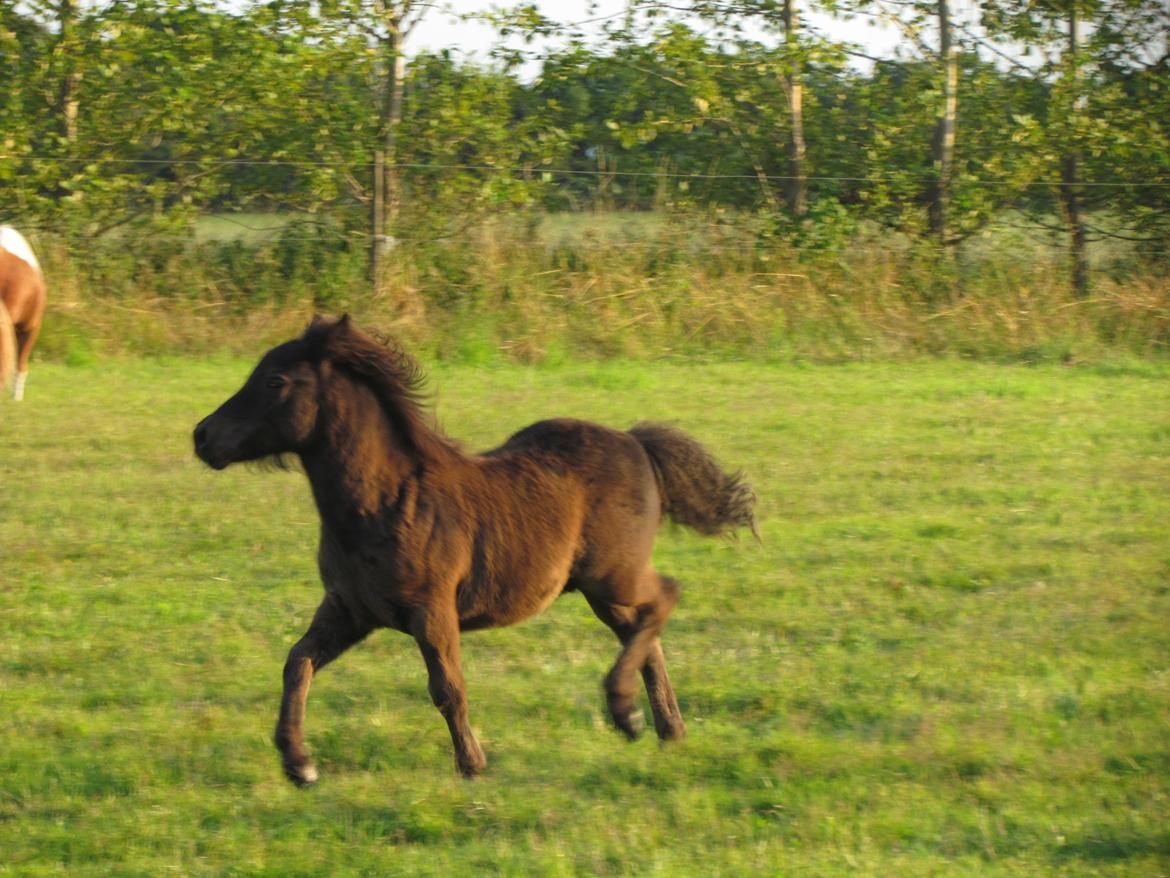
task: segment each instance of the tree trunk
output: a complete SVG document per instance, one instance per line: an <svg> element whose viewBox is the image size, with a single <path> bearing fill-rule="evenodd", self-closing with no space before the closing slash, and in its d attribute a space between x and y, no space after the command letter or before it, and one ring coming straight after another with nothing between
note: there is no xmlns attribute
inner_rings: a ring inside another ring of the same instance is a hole
<svg viewBox="0 0 1170 878"><path fill-rule="evenodd" d="M78 133L80 73L75 43L76 39L75 31L78 13L78 0L61 0L58 7L59 25L58 50L61 54L62 76L60 85L58 109L61 134L66 143L72 145L76 142Z"/></svg>
<svg viewBox="0 0 1170 878"><path fill-rule="evenodd" d="M1087 249L1087 236L1082 214L1082 207L1077 186L1079 182L1079 156L1073 151L1064 157L1062 164L1062 198L1065 216L1070 235L1070 254L1072 266L1072 283L1077 297L1086 297L1089 288Z"/></svg>
<svg viewBox="0 0 1170 878"><path fill-rule="evenodd" d="M379 293L383 285L383 251L385 239L384 214L384 186L385 158L383 150L377 148L374 152L372 190L371 238L369 260L369 275L374 293Z"/></svg>
<svg viewBox="0 0 1170 878"><path fill-rule="evenodd" d="M384 224L387 234L394 237L402 204L401 181L398 168L398 135L401 128L405 73L405 58L402 53L402 35L396 24L389 41L388 53L393 60L388 85L388 98L383 129L383 148L386 159L384 205L385 215Z"/></svg>
<svg viewBox="0 0 1170 878"><path fill-rule="evenodd" d="M805 145L803 125L803 108L802 81L797 32L799 21L794 5L797 0L784 0L783 15L785 35L787 71L785 75L785 87L791 118L791 127L788 145L788 177L786 192L787 206L795 218L803 217L807 209L807 180L805 168Z"/></svg>
<svg viewBox="0 0 1170 878"><path fill-rule="evenodd" d="M1083 219L1079 187L1080 179L1080 156L1075 124L1062 161L1061 174L1061 201L1070 237L1070 254L1072 266L1072 282L1075 293L1079 298L1088 295L1089 277L1087 253L1087 237ZM1079 47L1079 12L1075 1L1070 6L1068 30L1068 56L1067 60L1073 92L1072 114L1075 119L1083 109L1085 96L1081 93Z"/></svg>
<svg viewBox="0 0 1170 878"><path fill-rule="evenodd" d="M405 58L402 51L403 37L403 20L409 8L409 3L400 8L386 8L383 14L386 35L382 42L384 80L382 84L382 104L379 115L379 133L380 147L374 152L374 194L372 210L372 236L370 258L370 276L376 293L381 288L383 281L383 270L388 257L395 244L398 219L401 207L401 182L398 169L398 135L401 125L405 72Z"/></svg>
<svg viewBox="0 0 1170 878"><path fill-rule="evenodd" d="M937 122L932 145L932 161L934 176L929 188L928 226L931 236L946 245L948 237L948 212L953 170L956 124L958 66L957 53L953 38L948 0L938 0L937 11L940 35L940 60L943 70L943 107Z"/></svg>

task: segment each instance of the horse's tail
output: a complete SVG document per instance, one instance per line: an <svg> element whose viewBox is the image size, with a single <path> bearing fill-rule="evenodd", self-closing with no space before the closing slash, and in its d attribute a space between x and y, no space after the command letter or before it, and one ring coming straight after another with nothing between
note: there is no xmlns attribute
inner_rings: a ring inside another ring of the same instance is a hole
<svg viewBox="0 0 1170 878"><path fill-rule="evenodd" d="M17 346L14 323L8 310L4 303L0 299L0 387L7 387L15 374L16 366Z"/></svg>
<svg viewBox="0 0 1170 878"><path fill-rule="evenodd" d="M709 451L696 440L682 432L660 424L641 423L628 430L644 448L650 458L659 488L664 513L677 523L707 535L714 535L741 527L749 527L756 539L761 540L754 511L756 496L741 472L727 474L722 470Z"/></svg>

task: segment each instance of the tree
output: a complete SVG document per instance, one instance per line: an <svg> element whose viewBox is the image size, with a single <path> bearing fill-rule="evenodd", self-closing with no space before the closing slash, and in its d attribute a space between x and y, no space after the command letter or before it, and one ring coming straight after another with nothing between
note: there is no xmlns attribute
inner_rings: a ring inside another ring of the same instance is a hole
<svg viewBox="0 0 1170 878"><path fill-rule="evenodd" d="M952 185L956 132L958 71L958 54L951 22L949 0L937 0L936 4L939 39L938 61L942 69L942 94L941 111L938 115L932 146L934 178L928 190L929 227L931 235L942 244L948 244L948 209Z"/></svg>
<svg viewBox="0 0 1170 878"><path fill-rule="evenodd" d="M1170 179L1170 64L1166 36L1170 31L1170 7L1137 0L1005 0L983 6L982 22L990 37L1037 53L1041 61L1030 68L1016 63L1043 85L1047 99L1041 114L1018 116L1019 139L1028 141L1037 164L1031 179L1052 184L1068 238L1071 282L1078 295L1087 295L1090 284L1087 247L1092 235L1165 240L1170 208L1164 183ZM1108 218L1091 228L1090 212L1129 215L1129 222ZM1034 203L1042 217L1044 203Z"/></svg>
<svg viewBox="0 0 1170 878"><path fill-rule="evenodd" d="M75 143L77 139L79 105L78 88L81 72L79 68L79 54L77 42L78 8L78 0L59 0L58 11L58 45L54 53L59 57L61 66L58 108L62 138L69 144Z"/></svg>
<svg viewBox="0 0 1170 878"><path fill-rule="evenodd" d="M801 73L801 55L797 33L799 18L796 8L796 0L783 0L782 16L785 45L785 59L789 69L785 75L785 91L791 116L790 136L788 141L789 157L787 196L788 208L796 218L805 216L807 197L807 179L805 171L805 143L803 117L803 79Z"/></svg>
<svg viewBox="0 0 1170 878"><path fill-rule="evenodd" d="M932 238L944 245L955 243L950 212L954 183L959 87L960 53L952 16L951 0L832 0L830 7L837 14L849 17L859 14L868 15L897 28L918 56L933 69L927 93L933 97L932 115L934 119L929 141L929 171L924 189L924 199L927 205L927 229ZM937 46L930 45L925 33L932 27L937 31Z"/></svg>
<svg viewBox="0 0 1170 878"><path fill-rule="evenodd" d="M377 67L381 97L378 122L379 146L374 153L372 240L370 260L372 281L376 290L382 286L382 268L393 244L401 207L401 183L398 166L399 131L401 127L405 71L404 41L431 4L417 0L372 0L372 20L371 35L380 47Z"/></svg>
<svg viewBox="0 0 1170 878"><path fill-rule="evenodd" d="M811 48L802 43L800 32L799 0L693 0L680 9L701 18L713 21L720 27L728 29L740 36L738 43L742 50L744 27L749 23L759 26L766 32L779 33L782 38L781 64L783 69L781 79L788 112L784 150L787 157L784 192L787 209L796 218L802 218L807 210L807 186L804 87L803 66ZM678 5L664 4L667 9L680 10Z"/></svg>

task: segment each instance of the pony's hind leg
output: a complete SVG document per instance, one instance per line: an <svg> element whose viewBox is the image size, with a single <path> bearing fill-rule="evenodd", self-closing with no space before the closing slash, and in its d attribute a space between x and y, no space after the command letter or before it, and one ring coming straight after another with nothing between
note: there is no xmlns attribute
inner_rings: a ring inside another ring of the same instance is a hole
<svg viewBox="0 0 1170 878"><path fill-rule="evenodd" d="M16 332L18 353L17 354L16 374L13 386L13 400L18 401L23 401L25 383L27 379L29 361L32 349L40 330L40 323L28 328L18 328Z"/></svg>
<svg viewBox="0 0 1170 878"><path fill-rule="evenodd" d="M646 661L642 669L642 675L650 703L657 735L661 741L680 740L686 736L686 728L667 671L660 639L655 638Z"/></svg>
<svg viewBox="0 0 1170 878"><path fill-rule="evenodd" d="M640 671L647 691L657 734L662 741L685 738L686 730L667 672L659 636L678 599L680 588L676 581L648 568L636 592L637 603L615 603L593 589L584 590L587 599L597 616L613 630L624 646L604 683L610 714L617 728L633 739L641 732L634 702L638 688L636 672Z"/></svg>
<svg viewBox="0 0 1170 878"><path fill-rule="evenodd" d="M415 638L428 669L428 690L434 704L446 721L453 741L457 769L464 777L471 778L481 772L487 764L484 753L469 725L466 691L460 660L460 637L458 620L453 607L448 612L432 606L420 610L411 625L411 632Z"/></svg>
<svg viewBox="0 0 1170 878"><path fill-rule="evenodd" d="M304 745L303 724L308 693L314 674L368 634L372 628L357 623L335 598L328 595L319 607L307 632L290 650L283 672L283 696L273 742L281 753L284 772L289 779L302 786L314 783L319 775Z"/></svg>

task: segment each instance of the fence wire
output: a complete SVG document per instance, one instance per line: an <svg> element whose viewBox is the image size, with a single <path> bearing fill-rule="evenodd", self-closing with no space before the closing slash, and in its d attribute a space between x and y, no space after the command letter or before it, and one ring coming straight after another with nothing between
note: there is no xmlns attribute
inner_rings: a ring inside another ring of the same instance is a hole
<svg viewBox="0 0 1170 878"><path fill-rule="evenodd" d="M466 171L523 175L542 175L697 180L731 180L783 182L882 183L892 182L926 184L939 182L936 177L911 177L896 174L839 176L835 175L793 175L748 173L726 174L702 172L648 171L554 168L537 165L519 167L474 164L403 162L384 165L388 169L407 170ZM90 165L234 167L374 168L373 161L274 159L154 159L95 157L68 157L0 154L0 161ZM1059 180L1018 181L1003 179L987 179L956 176L951 179L952 184L994 187L1097 188L1170 187L1170 180L1159 179L1137 180L1120 179L1070 182Z"/></svg>

